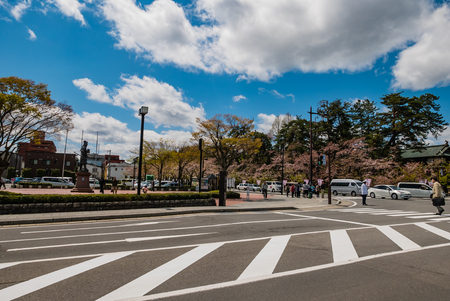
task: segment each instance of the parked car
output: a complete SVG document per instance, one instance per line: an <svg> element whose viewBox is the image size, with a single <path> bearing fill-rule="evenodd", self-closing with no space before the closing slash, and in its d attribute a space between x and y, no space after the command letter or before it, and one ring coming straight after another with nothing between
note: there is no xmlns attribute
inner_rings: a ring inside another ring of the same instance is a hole
<svg viewBox="0 0 450 301"><path fill-rule="evenodd" d="M177 182L170 182L168 183L167 183L161 186L164 187L183 187L183 184L178 185L180 184Z"/></svg>
<svg viewBox="0 0 450 301"><path fill-rule="evenodd" d="M240 183L236 188L239 190L247 190L249 186L249 184L247 183Z"/></svg>
<svg viewBox="0 0 450 301"><path fill-rule="evenodd" d="M33 177L33 182L41 182L41 179L43 178L39 177L35 177L34 179Z"/></svg>
<svg viewBox="0 0 450 301"><path fill-rule="evenodd" d="M61 178L62 177L42 177L41 182L42 183L48 183L55 187L62 186L74 187L75 186L74 183L73 183Z"/></svg>
<svg viewBox="0 0 450 301"><path fill-rule="evenodd" d="M254 192L259 191L261 191L261 187L256 184L248 184L249 186L248 185L249 190Z"/></svg>
<svg viewBox="0 0 450 301"><path fill-rule="evenodd" d="M33 178L21 178L20 182L23 183L28 183L35 182Z"/></svg>
<svg viewBox="0 0 450 301"><path fill-rule="evenodd" d="M150 189L152 184L152 182L150 181L146 182L148 181L141 181L141 186L140 186L141 188L146 187ZM136 181L133 186L135 188L137 188L138 184L138 181Z"/></svg>
<svg viewBox="0 0 450 301"><path fill-rule="evenodd" d="M401 198L406 200L412 197L410 192L405 190L401 190L399 187L392 185L377 185L368 189L368 195L372 198L384 198L389 197L393 199L399 199Z"/></svg>
<svg viewBox="0 0 450 301"><path fill-rule="evenodd" d="M352 196L360 195L361 191L361 189L362 181L357 180L353 179L333 179L331 182L331 191L334 195L343 194L341 195L346 195L348 194Z"/></svg>
<svg viewBox="0 0 450 301"><path fill-rule="evenodd" d="M268 191L275 192L281 191L281 184L282 186L281 182L277 181L266 181L266 183L268 186Z"/></svg>
<svg viewBox="0 0 450 301"><path fill-rule="evenodd" d="M100 188L100 184L98 180L94 178L90 178L89 181L90 188L94 189L95 188Z"/></svg>
<svg viewBox="0 0 450 301"><path fill-rule="evenodd" d="M424 183L408 182L399 182L397 185L400 189L409 191L411 193L412 197L427 198L432 198L432 187ZM441 197L445 197L445 193L443 192Z"/></svg>

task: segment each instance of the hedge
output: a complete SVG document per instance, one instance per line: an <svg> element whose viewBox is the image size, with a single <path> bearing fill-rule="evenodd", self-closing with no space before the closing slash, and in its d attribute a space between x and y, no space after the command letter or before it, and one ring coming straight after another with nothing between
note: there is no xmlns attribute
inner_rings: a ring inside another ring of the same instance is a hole
<svg viewBox="0 0 450 301"><path fill-rule="evenodd" d="M241 194L233 191L227 191L227 198L234 199L239 199ZM219 198L219 190L214 190L216 191L211 191L209 192L213 198Z"/></svg>
<svg viewBox="0 0 450 301"><path fill-rule="evenodd" d="M118 202L141 201L151 201L172 200L211 199L213 196L209 193L167 193L161 194L143 194L139 195L135 194L100 194L96 195L88 194L81 194L59 195L54 194L38 195L28 195L22 194L18 195L12 194L0 195L0 204L22 204L45 203L73 203L96 202Z"/></svg>

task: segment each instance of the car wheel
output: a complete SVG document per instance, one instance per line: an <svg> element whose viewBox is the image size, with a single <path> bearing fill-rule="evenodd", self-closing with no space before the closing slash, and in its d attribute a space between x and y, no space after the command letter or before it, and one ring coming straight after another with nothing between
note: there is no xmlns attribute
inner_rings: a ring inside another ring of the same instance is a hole
<svg viewBox="0 0 450 301"><path fill-rule="evenodd" d="M410 198L404 198L404 200L408 200Z"/></svg>
<svg viewBox="0 0 450 301"><path fill-rule="evenodd" d="M276 192L274 191L276 190L272 189L272 193Z"/></svg>
<svg viewBox="0 0 450 301"><path fill-rule="evenodd" d="M356 192L354 191L352 191L351 194L351 196L355 197L356 196Z"/></svg>
<svg viewBox="0 0 450 301"><path fill-rule="evenodd" d="M397 200L398 199L398 195L395 193L394 192L391 196L392 199Z"/></svg>
<svg viewBox="0 0 450 301"><path fill-rule="evenodd" d="M373 193L370 193L370 197L372 198L376 198L375 193L371 192Z"/></svg>
<svg viewBox="0 0 450 301"><path fill-rule="evenodd" d="M338 192L337 191L333 191L333 195L336 196L338 195Z"/></svg>

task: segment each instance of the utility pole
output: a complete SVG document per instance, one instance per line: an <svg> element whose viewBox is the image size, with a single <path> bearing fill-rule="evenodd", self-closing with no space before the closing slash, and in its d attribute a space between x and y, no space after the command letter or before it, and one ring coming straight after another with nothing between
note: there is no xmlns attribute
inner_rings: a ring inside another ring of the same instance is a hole
<svg viewBox="0 0 450 301"><path fill-rule="evenodd" d="M312 148L313 144L312 137L312 115L315 114L319 114L316 112L312 112L312 107L310 107L310 111L308 112L310 115L310 156L309 173L309 185L312 185L313 172L312 169Z"/></svg>

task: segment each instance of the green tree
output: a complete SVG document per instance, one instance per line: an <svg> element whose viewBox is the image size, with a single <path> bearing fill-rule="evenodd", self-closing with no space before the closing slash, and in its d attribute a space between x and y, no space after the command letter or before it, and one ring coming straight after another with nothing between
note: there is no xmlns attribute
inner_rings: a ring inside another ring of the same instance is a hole
<svg viewBox="0 0 450 301"><path fill-rule="evenodd" d="M352 124L350 111L351 109L351 104L348 102L344 102L338 99L331 102L329 102L326 100L319 102L319 107L317 111L323 118L324 116L326 120L320 123L321 126L320 133L326 133L330 142L337 143L349 140L353 138L352 129Z"/></svg>
<svg viewBox="0 0 450 301"><path fill-rule="evenodd" d="M197 146L192 145L188 145L187 141L174 146L174 150L172 158L175 163L178 173L178 182L180 187L183 176L184 172L188 164L195 161L199 159L199 150Z"/></svg>
<svg viewBox="0 0 450 301"><path fill-rule="evenodd" d="M73 110L69 105L62 103L57 103L51 98L51 94L46 85L41 83L37 84L30 80L23 79L15 77L0 78L0 174L8 167L10 160L11 154L16 150L18 142L24 141L36 135L37 131L45 131L47 134L59 137L59 133L72 127Z"/></svg>
<svg viewBox="0 0 450 301"><path fill-rule="evenodd" d="M382 126L382 133L387 143L387 147L394 147L398 149L404 147L421 147L425 145L425 141L430 134L436 139L445 129L448 124L439 112L441 106L435 103L440 98L429 93L416 97L403 97L401 93L394 93L383 96L381 103L386 106L387 111L379 114L381 118Z"/></svg>
<svg viewBox="0 0 450 301"><path fill-rule="evenodd" d="M197 122L199 126L199 130L192 133L193 138L197 141L203 136L204 150L206 157L214 158L221 171L227 171L230 166L239 158L244 156L257 154L262 143L259 138L254 139L252 136L254 129L253 120L228 114L222 115L215 115L212 119L202 121L197 117Z"/></svg>
<svg viewBox="0 0 450 301"><path fill-rule="evenodd" d="M280 151L283 147L286 148L289 146L290 151L293 151L298 154L302 154L309 151L310 137L310 125L308 121L296 115L296 118L284 124L278 132L275 138L275 144L274 149Z"/></svg>
<svg viewBox="0 0 450 301"><path fill-rule="evenodd" d="M60 169L52 169L51 172L51 176L56 177L61 177L61 173Z"/></svg>
<svg viewBox="0 0 450 301"><path fill-rule="evenodd" d="M350 116L352 124L352 135L356 138L365 138L365 144L373 149L371 156L373 158L380 158L385 155L383 151L386 143L381 132L382 127L381 120L378 110L374 102L367 99L362 100L358 99L352 106L350 109Z"/></svg>
<svg viewBox="0 0 450 301"><path fill-rule="evenodd" d="M174 147L174 141L167 139L162 138L158 141L144 141L143 150L143 161L149 164L157 170L159 184L161 187L161 182L163 178L163 173L169 165L169 164L173 163Z"/></svg>

